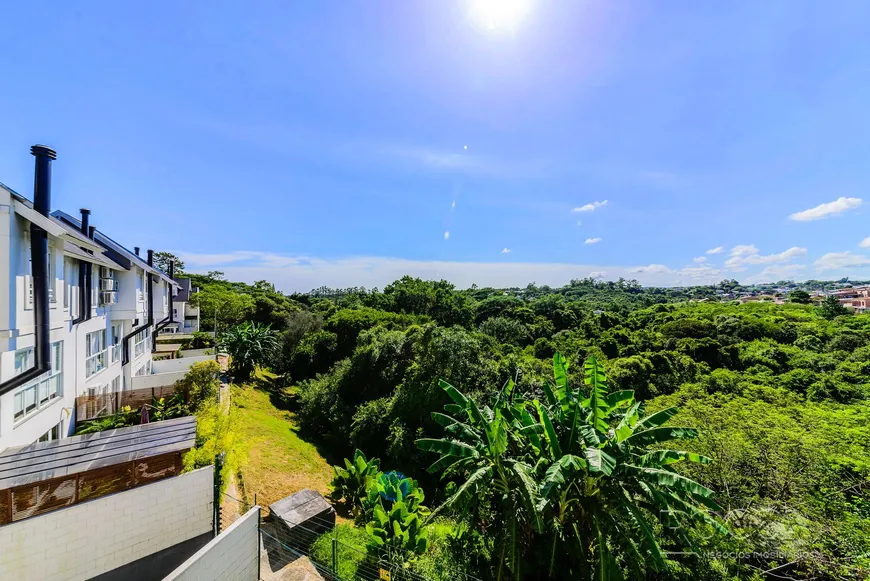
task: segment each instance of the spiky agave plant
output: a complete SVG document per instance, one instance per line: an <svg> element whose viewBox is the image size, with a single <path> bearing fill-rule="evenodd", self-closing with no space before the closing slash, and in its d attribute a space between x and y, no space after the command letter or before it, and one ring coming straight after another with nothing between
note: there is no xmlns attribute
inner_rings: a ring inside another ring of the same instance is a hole
<svg viewBox="0 0 870 581"><path fill-rule="evenodd" d="M549 576L606 580L623 578L626 572L638 579L664 568L666 558L660 542L665 537L686 551L694 548L684 525L701 524L722 533L728 532L707 510L720 510L710 490L676 472L672 464L682 461L708 463L710 459L687 451L654 448L666 442L697 437L695 428L663 426L678 411L674 407L646 416L642 402L635 402L632 391L607 392L605 375L595 358L586 359L584 372L586 391L570 388L567 383L567 363L559 352L554 357L554 382L545 384L546 402L525 400L515 395L511 381L499 394L492 409L481 407L444 381L441 385L454 402L445 407L453 415L437 414L435 418L450 434L448 438L418 440L418 447L441 454L429 471L460 476L464 481L439 510L464 509L476 502L489 502L504 522L506 533L497 565L500 578L505 567L520 579L525 562L536 566L545 557Z"/></svg>

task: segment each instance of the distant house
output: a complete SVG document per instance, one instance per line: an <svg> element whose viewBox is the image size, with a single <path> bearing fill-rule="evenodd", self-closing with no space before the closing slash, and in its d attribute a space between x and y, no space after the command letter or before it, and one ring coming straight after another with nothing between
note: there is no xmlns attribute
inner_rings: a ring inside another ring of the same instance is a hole
<svg viewBox="0 0 870 581"><path fill-rule="evenodd" d="M866 312L870 307L870 298L845 298L843 299L839 299L840 304L860 314Z"/></svg>
<svg viewBox="0 0 870 581"><path fill-rule="evenodd" d="M191 304L191 295L198 289L192 289L190 278L180 276L175 279L179 286L178 292L174 297L174 304L173 315L174 322L168 325L165 330L170 333L193 333L199 331L200 319L200 311L198 306Z"/></svg>

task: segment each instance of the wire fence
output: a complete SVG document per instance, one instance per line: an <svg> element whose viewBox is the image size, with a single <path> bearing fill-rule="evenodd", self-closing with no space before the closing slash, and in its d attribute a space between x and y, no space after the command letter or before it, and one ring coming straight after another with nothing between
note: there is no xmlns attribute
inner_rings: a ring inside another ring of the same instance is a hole
<svg viewBox="0 0 870 581"><path fill-rule="evenodd" d="M261 550L261 571L260 578L266 581L273 579L298 579L302 581L315 581L321 579L332 581L480 581L476 577L453 570L439 570L431 574L425 575L412 571L405 565L413 555L408 554L401 550L378 551L349 544L342 539L333 514L331 518L320 515L295 521L290 517L281 518L273 515L260 524ZM219 508L216 512L216 530L224 531L249 510L254 505L225 492L219 495Z"/></svg>

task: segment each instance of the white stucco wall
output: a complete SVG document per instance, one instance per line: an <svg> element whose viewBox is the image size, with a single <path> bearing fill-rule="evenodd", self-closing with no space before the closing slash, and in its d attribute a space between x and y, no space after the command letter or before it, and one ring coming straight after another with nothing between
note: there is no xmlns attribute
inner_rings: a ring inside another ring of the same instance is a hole
<svg viewBox="0 0 870 581"><path fill-rule="evenodd" d="M186 371L195 363L214 359L214 355L198 355L200 356L185 357L155 361L152 364L152 370L154 374L163 373L168 373L180 371Z"/></svg>
<svg viewBox="0 0 870 581"><path fill-rule="evenodd" d="M207 467L192 472L0 527L0 579L36 579L51 581L88 579L212 530L213 468Z"/></svg>
<svg viewBox="0 0 870 581"><path fill-rule="evenodd" d="M162 581L197 581L219 579L223 581L256 581L258 577L258 563L260 558L258 522L260 507L254 507L206 545Z"/></svg>

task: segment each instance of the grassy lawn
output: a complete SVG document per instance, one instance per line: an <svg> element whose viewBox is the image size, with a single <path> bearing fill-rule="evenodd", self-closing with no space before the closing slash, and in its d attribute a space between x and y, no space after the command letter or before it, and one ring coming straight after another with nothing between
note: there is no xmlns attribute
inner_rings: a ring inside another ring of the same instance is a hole
<svg viewBox="0 0 870 581"><path fill-rule="evenodd" d="M305 488L317 490L324 496L328 494L333 472L331 466L320 454L315 445L299 438L291 410L277 408L269 392L249 386L233 386L232 403L238 410L240 436L247 451L247 458L241 469L245 493L251 503L256 492L258 504L265 506ZM267 381L272 378L266 373L258 372L258 379Z"/></svg>

